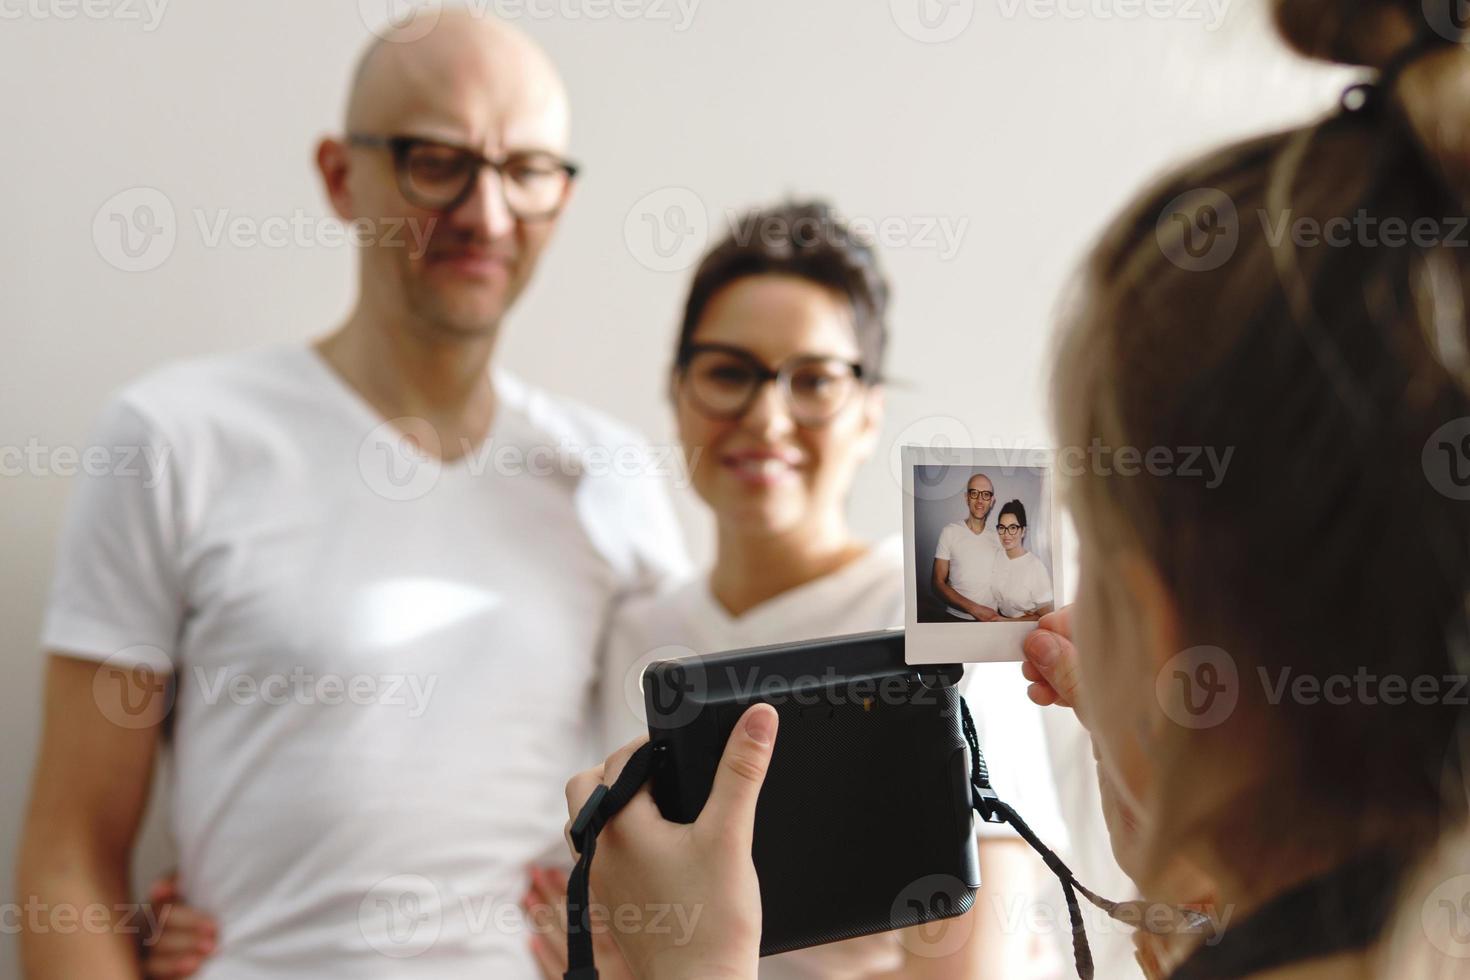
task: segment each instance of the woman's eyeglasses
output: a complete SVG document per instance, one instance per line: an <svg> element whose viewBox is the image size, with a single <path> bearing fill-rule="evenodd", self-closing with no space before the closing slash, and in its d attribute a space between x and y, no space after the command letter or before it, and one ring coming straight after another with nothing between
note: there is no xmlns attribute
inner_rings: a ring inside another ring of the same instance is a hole
<svg viewBox="0 0 1470 980"><path fill-rule="evenodd" d="M726 422L745 416L766 383L774 381L781 392L795 422L805 427L816 427L828 422L844 408L863 383L862 365L833 357L802 355L791 358L773 370L744 348L720 344L690 344L680 353L677 372L694 407L708 417Z"/></svg>
<svg viewBox="0 0 1470 980"><path fill-rule="evenodd" d="M347 135L348 143L363 147L388 149L392 155L398 187L406 200L419 208L448 214L471 196L483 168L490 168L498 174L506 208L519 220L551 219L564 205L569 187L579 168L575 164L543 151L514 152L493 160L470 148L414 136L384 136L356 133Z"/></svg>
<svg viewBox="0 0 1470 980"><path fill-rule="evenodd" d="M1023 525L1013 523L1009 524L997 524L996 529L999 534L1013 535L1018 533L1023 529Z"/></svg>

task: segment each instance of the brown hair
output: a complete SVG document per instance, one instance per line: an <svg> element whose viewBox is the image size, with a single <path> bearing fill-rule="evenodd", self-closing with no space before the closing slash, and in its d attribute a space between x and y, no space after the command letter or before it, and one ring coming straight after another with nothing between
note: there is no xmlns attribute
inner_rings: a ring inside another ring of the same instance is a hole
<svg viewBox="0 0 1470 980"><path fill-rule="evenodd" d="M1095 563L1128 553L1143 557L1170 591L1186 645L1222 647L1238 668L1239 705L1214 727L1171 726L1155 751L1158 811L1150 867L1159 871L1170 849L1186 839L1201 839L1244 865L1327 850L1342 857L1368 846L1403 847L1406 862L1464 816L1463 709L1441 700L1433 704L1273 700L1267 678L1356 674L1438 678L1467 671L1470 505L1431 471L1435 434L1470 416L1469 249L1445 238L1466 216L1461 176L1450 164L1470 114L1470 56L1447 39L1406 67L1394 88L1310 125L1233 145L1173 171L1137 198L1107 230L1085 269L1081 302L1062 335L1054 383L1061 445L1149 448L1208 447L1233 451L1218 487L1187 475L1093 469L1066 483L1079 531ZM1274 0L1278 24L1289 42L1308 55L1379 68L1428 31L1417 0ZM1360 214L1410 228L1427 218L1441 231L1392 246L1359 233L1314 245L1291 229L1336 227ZM1204 757L1224 772L1246 757L1252 785L1225 791L1200 777ZM1218 250L1199 248L1207 230Z"/></svg>
<svg viewBox="0 0 1470 980"><path fill-rule="evenodd" d="M888 331L886 320L890 289L872 244L857 236L826 201L809 201L750 211L739 218L727 236L707 253L696 270L685 305L675 358L680 363L708 304L721 289L744 277L767 274L794 276L824 287L850 304L864 378L872 383L881 380Z"/></svg>

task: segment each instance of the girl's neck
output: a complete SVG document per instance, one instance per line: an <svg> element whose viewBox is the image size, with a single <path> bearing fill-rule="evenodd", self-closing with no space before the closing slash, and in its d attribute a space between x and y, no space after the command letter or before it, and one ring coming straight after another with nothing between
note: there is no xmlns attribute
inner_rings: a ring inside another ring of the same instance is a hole
<svg viewBox="0 0 1470 980"><path fill-rule="evenodd" d="M868 546L853 537L841 516L816 527L806 524L781 532L755 532L722 524L719 529L715 563L709 576L712 595L731 616L739 616L763 602L792 589L832 573L866 553Z"/></svg>

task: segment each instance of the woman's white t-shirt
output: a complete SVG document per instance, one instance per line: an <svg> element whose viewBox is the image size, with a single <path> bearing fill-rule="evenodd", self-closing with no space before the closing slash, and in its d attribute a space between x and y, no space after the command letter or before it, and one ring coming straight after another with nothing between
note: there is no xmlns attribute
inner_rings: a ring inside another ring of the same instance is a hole
<svg viewBox="0 0 1470 980"><path fill-rule="evenodd" d="M904 590L902 539L894 536L873 547L867 554L827 576L786 591L739 616L731 616L710 592L708 573L686 580L660 593L629 598L615 615L605 652L600 697L602 731L608 751L647 732L641 687L642 670L653 661L903 626ZM1066 835L1053 783L1039 709L1028 700L1019 664L983 664L968 667L964 687L998 794L1013 805L1039 835L1054 847L1065 846ZM860 976L901 966L902 949L897 932L883 934L762 959L761 978ZM981 823L976 828L981 836L1015 837L1008 826Z"/></svg>
<svg viewBox="0 0 1470 980"><path fill-rule="evenodd" d="M1054 601L1051 579L1044 563L1030 551L1012 559L1002 550L995 555L992 568L992 588L997 601L997 609L1001 616L1012 617L1023 615L1043 605Z"/></svg>

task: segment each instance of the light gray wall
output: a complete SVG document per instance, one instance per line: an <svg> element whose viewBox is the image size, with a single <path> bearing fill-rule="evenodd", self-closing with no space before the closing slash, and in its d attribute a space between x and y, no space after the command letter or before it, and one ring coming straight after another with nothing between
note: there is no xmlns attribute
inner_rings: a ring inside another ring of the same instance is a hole
<svg viewBox="0 0 1470 980"><path fill-rule="evenodd" d="M856 526L874 536L900 527L895 445L960 425L984 440L1046 444L1044 378L1050 325L1069 272L1105 217L1162 164L1228 136L1299 118L1331 102L1341 76L1291 63L1242 5L1218 25L1207 0L1139 4L1110 0L701 0L686 24L673 0L642 0L642 18L593 17L601 0L504 0L499 4L545 44L566 74L574 103L574 150L587 172L539 278L515 314L500 355L532 380L614 412L659 438L670 433L661 382L686 272L704 240L696 233L677 243L668 230L788 194L825 194L851 215L888 229L884 255L896 285L892 371L913 386L893 391L883 453L866 471L852 505ZM209 2L186 0L0 0L1 132L0 311L0 449L79 447L106 393L165 359L311 337L331 327L347 310L354 280L351 250L310 237L284 247L210 240L207 233L222 216L255 227L300 215L315 233L325 209L310 162L314 139L337 125L350 64L391 0ZM7 883L38 731L41 666L35 638L69 482L50 457L0 478L0 621L5 624L7 681L0 689L0 879ZM137 194L162 195L174 211L175 242L165 261L149 271L120 270L113 214L136 218ZM146 876L169 858L155 817L137 872ZM976 367L1003 354L1005 369L983 387L973 385ZM702 552L705 523L686 499L680 507ZM13 971L13 937L1 934L0 977ZM648 231L661 224L673 257L661 260Z"/></svg>

